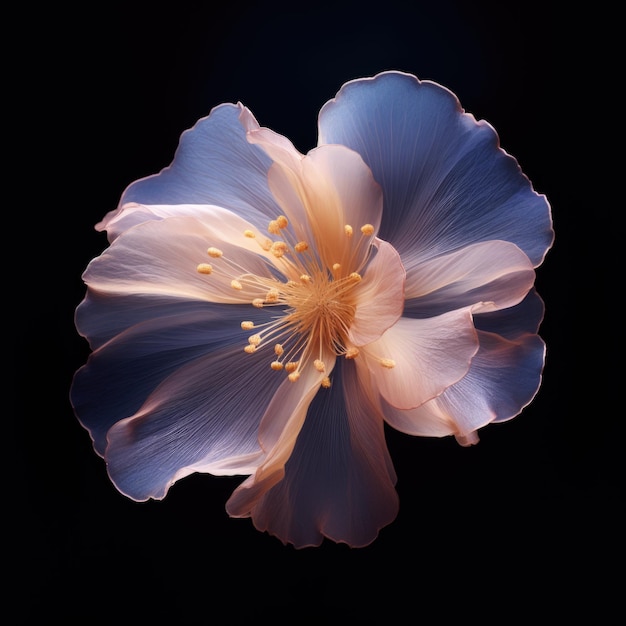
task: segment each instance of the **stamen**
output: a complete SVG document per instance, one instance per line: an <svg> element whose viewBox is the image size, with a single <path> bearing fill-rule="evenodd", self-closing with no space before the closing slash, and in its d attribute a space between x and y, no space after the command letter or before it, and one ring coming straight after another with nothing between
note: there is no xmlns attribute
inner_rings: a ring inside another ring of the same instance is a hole
<svg viewBox="0 0 626 626"><path fill-rule="evenodd" d="M359 282L363 279L362 278L360 274L356 272L354 272L349 275L349 277L350 279L355 282Z"/></svg>
<svg viewBox="0 0 626 626"><path fill-rule="evenodd" d="M353 235L353 230L352 226L346 224L344 227L345 236L350 237Z"/></svg>
<svg viewBox="0 0 626 626"><path fill-rule="evenodd" d="M309 247L308 243L304 241L299 241L294 247L295 251L299 253L306 251Z"/></svg>
<svg viewBox="0 0 626 626"><path fill-rule="evenodd" d="M268 229L266 230L272 234L279 234L280 232L280 228L277 220L271 220L268 225Z"/></svg>
<svg viewBox="0 0 626 626"><path fill-rule="evenodd" d="M213 269L211 265L206 263L200 263L202 264L198 264L196 269L198 273L208 275L212 273Z"/></svg>
<svg viewBox="0 0 626 626"><path fill-rule="evenodd" d="M248 238L255 238L256 236L254 232L250 230L245 230L244 232L244 236Z"/></svg>
<svg viewBox="0 0 626 626"><path fill-rule="evenodd" d="M288 380L289 378L290 382L296 382L300 377L300 373L296 371L294 371L288 375Z"/></svg>
<svg viewBox="0 0 626 626"><path fill-rule="evenodd" d="M250 330L254 328L254 323L251 321L243 321L242 320L241 325L242 330Z"/></svg>
<svg viewBox="0 0 626 626"><path fill-rule="evenodd" d="M341 268L341 264L337 263L333 264L332 268L334 272L338 272Z"/></svg>
<svg viewBox="0 0 626 626"><path fill-rule="evenodd" d="M324 372L325 370L325 364L320 359L316 359L314 362L314 366L316 370L320 372Z"/></svg>
<svg viewBox="0 0 626 626"><path fill-rule="evenodd" d="M271 369L277 371L281 371L283 368L284 367L282 363L278 361L273 361L271 364Z"/></svg>
<svg viewBox="0 0 626 626"><path fill-rule="evenodd" d="M248 345L244 347L244 351L249 354L251 354L255 352L256 350L256 346L251 344Z"/></svg>
<svg viewBox="0 0 626 626"><path fill-rule="evenodd" d="M355 347L351 347L346 350L345 354L345 358L349 359L353 359L357 357L359 354L359 350Z"/></svg>
<svg viewBox="0 0 626 626"><path fill-rule="evenodd" d="M252 300L252 305L257 308L262 308L264 305L264 300L260 298L256 298Z"/></svg>
<svg viewBox="0 0 626 626"><path fill-rule="evenodd" d="M276 220L277 226L281 229L285 229L288 225L289 224L288 220L285 215L280 215Z"/></svg>
<svg viewBox="0 0 626 626"><path fill-rule="evenodd" d="M307 275L308 274L304 274L300 276L300 280L304 283L310 283L311 281L311 276Z"/></svg>
<svg viewBox="0 0 626 626"><path fill-rule="evenodd" d="M210 257L215 258L219 258L223 256L223 251L215 247L210 247L207 249L207 253Z"/></svg>
<svg viewBox="0 0 626 626"><path fill-rule="evenodd" d="M394 360L387 358L383 358L379 360L380 365L385 368L390 369L394 368L396 364Z"/></svg>
<svg viewBox="0 0 626 626"><path fill-rule="evenodd" d="M257 346L261 343L261 336L258 334L254 334L248 338L248 341L250 345Z"/></svg>
<svg viewBox="0 0 626 626"><path fill-rule="evenodd" d="M369 236L373 235L375 231L374 227L373 225L368 223L369 224L366 224L361 227L361 231L364 235Z"/></svg>
<svg viewBox="0 0 626 626"><path fill-rule="evenodd" d="M234 289L238 290L242 290L243 288L242 284L237 280L232 280L231 283L231 287Z"/></svg>
<svg viewBox="0 0 626 626"><path fill-rule="evenodd" d="M264 251L268 251L271 249L272 245L272 241L269 239L264 239L260 244L262 248Z"/></svg>
<svg viewBox="0 0 626 626"><path fill-rule="evenodd" d="M280 258L285 255L288 250L288 245L283 241L277 241L272 244L270 250L275 257Z"/></svg>
<svg viewBox="0 0 626 626"><path fill-rule="evenodd" d="M321 382L321 386L324 388L330 388L331 384L330 378L328 377L324 377Z"/></svg>
<svg viewBox="0 0 626 626"><path fill-rule="evenodd" d="M279 295L279 293L277 289L273 288L267 292L265 300L266 302L273 303L277 302Z"/></svg>
<svg viewBox="0 0 626 626"><path fill-rule="evenodd" d="M274 347L274 351L277 356L281 356L284 352L284 350L283 346L279 343L277 343Z"/></svg>
<svg viewBox="0 0 626 626"><path fill-rule="evenodd" d="M298 366L298 362L296 361L290 361L292 362L288 362L285 366L285 370L288 372L295 372Z"/></svg>

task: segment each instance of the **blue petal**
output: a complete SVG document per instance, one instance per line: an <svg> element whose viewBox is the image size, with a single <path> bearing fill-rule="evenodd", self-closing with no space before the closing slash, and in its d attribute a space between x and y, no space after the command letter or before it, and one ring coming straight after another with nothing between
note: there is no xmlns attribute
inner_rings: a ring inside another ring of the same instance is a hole
<svg viewBox="0 0 626 626"><path fill-rule="evenodd" d="M385 72L371 79L358 80L345 84L336 97L321 109L319 121L319 143L341 143L359 152L383 188L384 212L379 236L393 244L401 255L418 250L425 258L484 240L499 239L514 242L526 253L535 266L541 262L553 239L550 208L545 197L537 194L515 160L499 148L498 137L490 125L464 113L456 97L440 85L398 72Z"/></svg>
<svg viewBox="0 0 626 626"><path fill-rule="evenodd" d="M474 324L477 329L491 333L497 334L509 340L514 340L523 334L533 334L537 332L543 319L545 307L543 301L534 289L527 294L524 300L517 305L509 308L487 313L479 313L474 316Z"/></svg>
<svg viewBox="0 0 626 626"><path fill-rule="evenodd" d="M285 466L285 477L269 490L251 514L256 527L277 536L284 542L299 547L319 545L324 537L356 547L367 545L375 539L380 529L395 518L398 508L398 499L394 487L396 477L385 443L382 416L369 400L367 392L359 386L353 362L339 360L333 372L331 389L320 389L314 398L291 455Z"/></svg>
<svg viewBox="0 0 626 626"><path fill-rule="evenodd" d="M231 210L259 227L265 228L269 219L274 219L280 212L267 185L267 173L271 160L260 147L248 143L244 128L238 119L243 107L225 103L213 109L210 115L198 121L195 126L183 133L172 164L157 174L134 182L123 193L120 203L135 202L143 204L214 204Z"/></svg>
<svg viewBox="0 0 626 626"><path fill-rule="evenodd" d="M254 321L262 315L250 306L212 304L207 302L172 300L168 303L162 298L131 297L113 298L90 292L79 308L80 330L97 347L83 367L77 371L71 387L70 398L80 423L90 432L96 452L104 457L107 441L105 436L114 423L136 413L153 390L176 370L210 353L235 345L241 353L246 340L239 323L244 319Z"/></svg>

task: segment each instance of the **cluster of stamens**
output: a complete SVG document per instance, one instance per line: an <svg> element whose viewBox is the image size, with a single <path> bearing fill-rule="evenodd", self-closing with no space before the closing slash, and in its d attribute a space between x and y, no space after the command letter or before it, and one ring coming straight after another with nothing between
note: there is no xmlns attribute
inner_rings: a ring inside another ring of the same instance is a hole
<svg viewBox="0 0 626 626"><path fill-rule="evenodd" d="M314 368L321 373L327 372L323 354L330 350L337 356L353 359L359 355L359 349L349 343L349 329L354 319L356 307L356 296L354 289L363 279L358 271L347 272L338 261L328 269L308 243L296 239L288 229L289 221L282 215L269 222L268 231L276 240L260 236L250 229L243 232L244 237L256 240L262 250L278 260L277 265L286 278L285 282L273 277L256 276L227 258L219 248L209 247L206 252L210 258L221 263L219 271L226 271L232 289L252 293L251 304L258 309L273 306L281 306L281 314L260 325L248 320L240 322L243 331L254 331L243 350L252 355L262 346L272 343L274 356L270 364L272 370L286 372L289 380L294 382L299 379L304 365L312 361ZM353 244L354 251L361 245L367 245L375 230L371 223L360 227L362 238ZM214 265L200 262L197 266L197 273L208 275L214 273ZM355 233L351 225L344 225L344 235L351 239ZM390 359L380 358L379 362L384 367L391 368L396 364ZM331 383L327 375L321 381L322 387L329 387Z"/></svg>

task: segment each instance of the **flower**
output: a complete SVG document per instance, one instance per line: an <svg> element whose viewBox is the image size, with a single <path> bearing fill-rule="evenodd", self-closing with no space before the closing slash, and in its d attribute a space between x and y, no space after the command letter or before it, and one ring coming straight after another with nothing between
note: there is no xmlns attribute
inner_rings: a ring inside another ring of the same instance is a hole
<svg viewBox="0 0 626 626"><path fill-rule="evenodd" d="M222 104L183 134L172 164L157 174L131 183L117 206L95 228L107 232L109 246L82 274L88 292L76 311L76 328L89 342L92 354L74 376L70 397L79 421L89 432L115 486L133 500L162 499L172 484L193 472L248 476L226 502L232 517L251 517L256 527L298 547L319 545L325 537L357 547L368 545L397 514L396 476L385 444L384 424L414 436L454 436L463 447L477 442L479 428L517 416L539 391L546 347L538 333L544 306L534 288L535 272L553 242L551 211L545 196L536 193L514 158L502 150L494 128L463 111L455 95L441 85L393 70L345 84L319 113L319 146L302 156L286 138L260 125L242 104Z"/></svg>

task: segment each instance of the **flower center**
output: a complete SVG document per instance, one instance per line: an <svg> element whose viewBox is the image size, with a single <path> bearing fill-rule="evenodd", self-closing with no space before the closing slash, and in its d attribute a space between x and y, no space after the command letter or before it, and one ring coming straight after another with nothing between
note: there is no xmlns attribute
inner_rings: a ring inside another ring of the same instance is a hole
<svg viewBox="0 0 626 626"><path fill-rule="evenodd" d="M349 342L349 330L355 317L358 286L362 278L360 273L343 267L339 262L327 267L315 250L305 241L295 241L287 228L287 217L280 216L269 223L268 232L279 237L275 240L259 237L252 231L244 231L244 236L256 240L262 249L278 260L272 266L280 269L285 279L256 275L228 260L218 248L210 247L206 252L216 263L215 272L219 269L225 273L231 288L251 295L251 305L257 308L280 307L280 313L261 325L250 321L241 321L241 329L254 332L248 338L244 351L252 355L263 345L272 342L275 359L269 364L273 370L287 372L290 381L297 381L304 366L310 363L320 372L327 371L323 355L331 352L338 356L355 359L359 350ZM367 223L361 229L361 238L350 242L352 246L370 245L369 240L374 232L374 227ZM197 267L198 273L208 275L214 272L213 264L201 263ZM352 240L354 232L352 226L346 225L344 229L345 237ZM325 387L330 386L330 379L326 376L321 383Z"/></svg>

